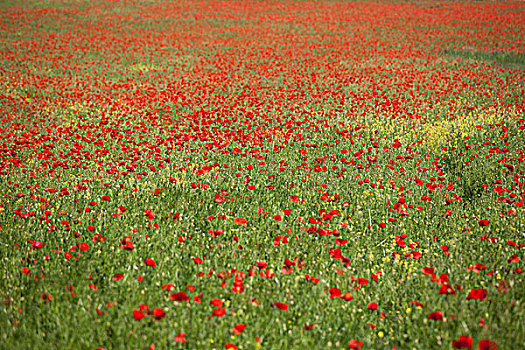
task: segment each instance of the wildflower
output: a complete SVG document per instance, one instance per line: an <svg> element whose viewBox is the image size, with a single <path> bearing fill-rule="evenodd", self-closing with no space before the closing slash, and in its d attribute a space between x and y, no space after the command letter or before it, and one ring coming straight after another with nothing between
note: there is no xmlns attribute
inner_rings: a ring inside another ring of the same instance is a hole
<svg viewBox="0 0 525 350"><path fill-rule="evenodd" d="M472 337L463 335L461 336L460 336L458 340L453 340L452 344L452 348L456 349L460 349L464 348L468 349L472 349L473 341Z"/></svg>
<svg viewBox="0 0 525 350"><path fill-rule="evenodd" d="M285 303L280 302L276 302L272 305L274 306L281 310L285 311L288 310L288 305Z"/></svg>

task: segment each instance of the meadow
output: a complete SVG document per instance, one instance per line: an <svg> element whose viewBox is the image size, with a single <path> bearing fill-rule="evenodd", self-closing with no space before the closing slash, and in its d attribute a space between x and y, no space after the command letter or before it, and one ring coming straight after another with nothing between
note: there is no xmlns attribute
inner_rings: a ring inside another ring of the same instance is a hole
<svg viewBox="0 0 525 350"><path fill-rule="evenodd" d="M525 216L525 3L521 1L192 1L10 0L0 4L0 349L519 349L525 345L524 274Z"/></svg>

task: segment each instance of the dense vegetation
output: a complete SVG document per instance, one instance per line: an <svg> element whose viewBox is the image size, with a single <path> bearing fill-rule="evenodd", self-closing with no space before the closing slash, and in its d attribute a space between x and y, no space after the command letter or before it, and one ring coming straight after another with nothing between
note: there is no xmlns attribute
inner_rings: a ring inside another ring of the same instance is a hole
<svg viewBox="0 0 525 350"><path fill-rule="evenodd" d="M523 254L525 243L525 116L525 6L524 2L345 2L91 1L25 0L0 3L0 136L0 295L0 343L8 349L126 349L131 348L246 349L375 348L420 349L449 348L514 349L525 341Z"/></svg>

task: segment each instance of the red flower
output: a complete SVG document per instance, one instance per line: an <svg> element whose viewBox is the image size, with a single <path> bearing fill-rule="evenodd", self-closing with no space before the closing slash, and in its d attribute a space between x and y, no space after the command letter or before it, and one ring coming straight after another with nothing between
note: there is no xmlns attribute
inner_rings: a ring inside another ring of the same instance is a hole
<svg viewBox="0 0 525 350"><path fill-rule="evenodd" d="M440 321L442 321L444 317L442 316L444 315L442 311L434 311L428 315L428 319Z"/></svg>
<svg viewBox="0 0 525 350"><path fill-rule="evenodd" d="M349 341L348 345L350 349L361 350L363 346L363 342L355 339Z"/></svg>
<svg viewBox="0 0 525 350"><path fill-rule="evenodd" d="M156 267L156 262L151 258L149 257L145 259L145 263L146 265L151 267L154 268Z"/></svg>
<svg viewBox="0 0 525 350"><path fill-rule="evenodd" d="M184 339L186 335L186 333L179 332L177 336L174 337L174 341L177 342L186 343L188 342Z"/></svg>
<svg viewBox="0 0 525 350"><path fill-rule="evenodd" d="M213 305L214 307L218 308L222 307L223 303L220 299L212 299L209 304L209 305Z"/></svg>
<svg viewBox="0 0 525 350"><path fill-rule="evenodd" d="M115 273L112 278L115 281L119 281L119 280L124 278L124 275L120 273Z"/></svg>
<svg viewBox="0 0 525 350"><path fill-rule="evenodd" d="M478 225L482 227L490 225L489 224L489 220L485 219L481 219L480 221L479 219Z"/></svg>
<svg viewBox="0 0 525 350"><path fill-rule="evenodd" d="M221 317L225 316L226 310L226 308L218 308L213 311L213 315L217 317Z"/></svg>
<svg viewBox="0 0 525 350"><path fill-rule="evenodd" d="M305 323L304 328L300 329L303 331L309 331L316 325L312 323L313 324L309 324Z"/></svg>
<svg viewBox="0 0 525 350"><path fill-rule="evenodd" d="M467 295L467 300L473 299L478 300L483 300L486 298L487 294L488 293L486 289L471 289L468 296Z"/></svg>
<svg viewBox="0 0 525 350"><path fill-rule="evenodd" d="M354 298L353 297L349 292L346 292L345 294L340 297L346 301L350 301Z"/></svg>
<svg viewBox="0 0 525 350"><path fill-rule="evenodd" d="M457 349L465 348L468 349L472 349L473 341L472 337L463 335L464 336L460 336L458 340L454 340L452 343L452 348Z"/></svg>
<svg viewBox="0 0 525 350"><path fill-rule="evenodd" d="M422 308L424 305L418 301L417 300L413 300L408 304L413 305L418 308Z"/></svg>
<svg viewBox="0 0 525 350"><path fill-rule="evenodd" d="M183 291L170 295L169 299L176 301L187 301L189 300L189 296Z"/></svg>
<svg viewBox="0 0 525 350"><path fill-rule="evenodd" d="M160 308L155 308L153 314L156 320L160 320L164 318L166 315L165 311Z"/></svg>
<svg viewBox="0 0 525 350"><path fill-rule="evenodd" d="M516 254L515 254L510 257L509 256L508 263L516 263L520 261L520 257Z"/></svg>
<svg viewBox="0 0 525 350"><path fill-rule="evenodd" d="M449 283L442 283L441 285L438 293L441 295L452 295L456 294L456 292Z"/></svg>
<svg viewBox="0 0 525 350"><path fill-rule="evenodd" d="M423 267L422 270L423 273L426 274L430 274L434 273L435 269L432 267Z"/></svg>
<svg viewBox="0 0 525 350"><path fill-rule="evenodd" d="M407 254L406 252L405 257L409 257L413 259L419 259L422 255L423 254L417 251L413 251L408 253Z"/></svg>
<svg viewBox="0 0 525 350"><path fill-rule="evenodd" d="M234 220L234 224L239 225L241 225L246 226L247 220L244 218L240 217L236 217Z"/></svg>
<svg viewBox="0 0 525 350"><path fill-rule="evenodd" d="M148 209L144 211L145 216L147 216L149 220L153 220L155 219L155 215L152 209Z"/></svg>
<svg viewBox="0 0 525 350"><path fill-rule="evenodd" d="M225 345L225 349L228 350L236 350L239 348L234 344L230 343L226 343Z"/></svg>
<svg viewBox="0 0 525 350"><path fill-rule="evenodd" d="M335 245L337 246L346 245L348 242L349 241L345 239L341 239L337 238L335 240Z"/></svg>
<svg viewBox="0 0 525 350"><path fill-rule="evenodd" d="M256 263L259 268L262 269L266 268L267 267L267 263L263 261L257 261Z"/></svg>
<svg viewBox="0 0 525 350"><path fill-rule="evenodd" d="M342 293L340 292L342 291L337 288L333 287L329 289L330 296L328 297L331 299L335 298L340 297Z"/></svg>
<svg viewBox="0 0 525 350"><path fill-rule="evenodd" d="M487 339L482 339L478 344L478 349L481 350L495 350L499 347L498 346L494 341Z"/></svg>
<svg viewBox="0 0 525 350"><path fill-rule="evenodd" d="M147 314L150 314L150 310L148 306L145 304L140 304L139 307L140 311Z"/></svg>
<svg viewBox="0 0 525 350"><path fill-rule="evenodd" d="M133 311L133 317L135 320L139 320L145 317L145 316L142 312L135 309Z"/></svg>
<svg viewBox="0 0 525 350"><path fill-rule="evenodd" d="M288 305L284 303L278 302L274 303L273 305L276 307L281 310L286 311L288 309Z"/></svg>
<svg viewBox="0 0 525 350"><path fill-rule="evenodd" d="M369 303L367 307L369 309L367 310L371 310L374 311L378 309L378 304L374 302L370 302L372 303Z"/></svg>
<svg viewBox="0 0 525 350"><path fill-rule="evenodd" d="M168 289L166 290L171 291L175 286L175 285L171 283L167 283L167 284L162 285L162 289Z"/></svg>
<svg viewBox="0 0 525 350"><path fill-rule="evenodd" d="M238 324L233 328L232 332L237 335L243 332L246 327L246 324Z"/></svg>
<svg viewBox="0 0 525 350"><path fill-rule="evenodd" d="M40 249L44 247L45 243L38 241L36 241L32 243L32 247L38 249Z"/></svg>

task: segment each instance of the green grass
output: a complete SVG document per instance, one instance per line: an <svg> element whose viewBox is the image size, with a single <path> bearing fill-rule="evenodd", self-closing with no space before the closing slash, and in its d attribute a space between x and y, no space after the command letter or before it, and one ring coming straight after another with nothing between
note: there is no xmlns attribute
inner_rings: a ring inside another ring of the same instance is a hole
<svg viewBox="0 0 525 350"><path fill-rule="evenodd" d="M0 339L1 347L23 349L137 349L154 348L225 349L230 342L240 349L347 349L352 339L364 342L363 349L450 349L462 334L471 337L475 349L484 338L496 342L500 349L513 349L525 339L523 249L525 228L523 59L520 31L480 27L495 5L503 9L494 25L524 27L512 13L522 11L512 3L461 3L365 2L186 3L140 2L34 2L4 3L3 40L0 44L0 135ZM504 47L497 53L464 50L463 40L473 45L479 38L465 32L485 33ZM428 318L434 311L443 311L443 321ZM486 290L486 297L468 298L477 290ZM154 309L165 311L165 318L155 319ZM174 340L178 333L185 333L186 344ZM177 292L187 292L188 300L174 298ZM247 326L239 335L233 328L241 323ZM218 308L226 308L223 316L213 315ZM275 306L286 303L287 311Z"/></svg>

